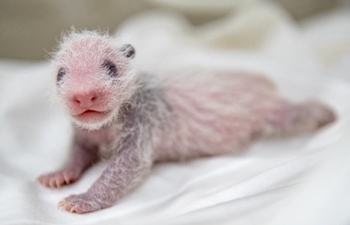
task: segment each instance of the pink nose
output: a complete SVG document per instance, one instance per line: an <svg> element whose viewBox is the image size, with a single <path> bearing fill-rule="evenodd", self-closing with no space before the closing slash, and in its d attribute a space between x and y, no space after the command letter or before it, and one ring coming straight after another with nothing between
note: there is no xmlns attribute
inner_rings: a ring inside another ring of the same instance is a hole
<svg viewBox="0 0 350 225"><path fill-rule="evenodd" d="M77 94L73 96L72 101L74 105L79 106L85 108L89 108L93 106L99 101L99 95L97 93L91 92L93 93L83 94Z"/></svg>

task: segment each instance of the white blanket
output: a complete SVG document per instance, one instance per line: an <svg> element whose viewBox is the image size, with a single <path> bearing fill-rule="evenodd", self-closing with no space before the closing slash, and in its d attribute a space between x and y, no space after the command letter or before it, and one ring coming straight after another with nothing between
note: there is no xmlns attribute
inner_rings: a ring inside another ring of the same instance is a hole
<svg viewBox="0 0 350 225"><path fill-rule="evenodd" d="M325 218L325 212L332 212L325 224L346 224L350 219L346 214L335 214L350 211L349 204L344 204L341 210L314 207L312 213L298 214L300 204L325 206L321 196L334 208L338 204L333 199L334 190L322 192L327 183L322 177L334 178L336 170L327 175L320 174L320 181L301 192L300 187L317 177L312 171L323 171L317 166L326 156L330 157L335 147L344 134L350 115L350 81L345 78L349 71L349 55L336 53L331 62L314 51L316 43L322 45L316 34L323 30L312 24L305 25L302 30L295 25L281 9L270 5L260 5L223 19L194 29L179 15L160 12L152 12L129 20L119 31L118 36L136 47L136 59L142 71L162 71L177 67L194 66L204 68L222 68L255 71L266 74L278 84L282 95L294 101L301 101L311 98L318 98L333 107L338 115L338 121L316 133L283 140L259 141L241 153L216 157L199 159L183 163L165 163L156 165L147 179L140 187L110 208L85 215L76 215L58 210L55 205L67 195L85 192L101 173L105 166L104 162L95 165L74 185L57 190L45 189L34 181L38 175L58 169L67 157L72 131L68 120L58 106L51 106L47 99L48 85L52 71L48 62L34 63L0 60L0 224L132 224L238 224L242 225L283 224L313 224L309 218ZM346 185L338 193L338 200L349 195L349 176L343 176L341 180ZM350 147L347 141L338 152L340 157L333 157L340 166L345 164L343 147ZM298 223L291 223L290 211L300 216ZM299 201L309 197L314 193L311 202ZM340 32L350 28L344 24ZM333 19L335 24L345 21ZM332 33L322 33L328 36L332 39ZM345 172L349 175L349 170L338 170ZM310 208L300 207L304 211Z"/></svg>

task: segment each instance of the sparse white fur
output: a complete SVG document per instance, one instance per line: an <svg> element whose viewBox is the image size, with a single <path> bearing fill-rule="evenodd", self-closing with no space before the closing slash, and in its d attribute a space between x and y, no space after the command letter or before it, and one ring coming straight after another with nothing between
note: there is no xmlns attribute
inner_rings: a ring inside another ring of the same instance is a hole
<svg viewBox="0 0 350 225"><path fill-rule="evenodd" d="M138 72L128 55L123 54L122 43L106 34L89 31L73 32L64 37L54 58L53 62L59 72L65 70L65 76L55 82L58 97L75 125L75 135L70 159L59 171L38 177L39 182L48 187L55 188L76 181L89 166L99 159L99 154L110 157L108 166L101 176L86 193L70 196L59 203L59 207L71 212L80 213L95 211L110 206L142 181L150 170L154 162L170 160L182 160L197 157L230 153L247 145L258 137L295 134L315 130L333 121L335 117L331 110L316 101L295 105L279 97L273 84L265 78L252 74L223 71L206 71L194 70L170 72L166 75L159 76ZM89 96L98 92L99 101L94 103L92 110L104 115L95 120L90 117L84 121L81 116L91 108L77 105L74 99L75 95ZM114 63L119 75L108 76L109 71L103 66L106 60Z"/></svg>
<svg viewBox="0 0 350 225"><path fill-rule="evenodd" d="M111 37L106 33L100 33L85 30L77 33L74 29L71 32L63 36L57 51L56 53L52 54L53 58L52 62L57 68L57 73L59 68L65 68L68 70L73 66L77 66L78 63L80 67L89 67L88 63L89 61L100 62L100 64L107 58L115 58L114 52L110 52L110 54L90 54L91 49L94 48L94 45L97 39L103 43L94 51L99 52L109 52L106 49L111 47L116 50L122 46L118 39ZM121 105L121 103L131 98L130 97L137 88L135 84L136 76L136 71L131 60L120 60L116 66L123 69L120 71L126 76L119 76L114 79L106 79L105 75L95 76L98 73L102 73L105 71L95 71L94 76L89 76L90 80L85 80L80 83L80 89L87 89L97 83L101 86L100 89L109 90L114 93L117 93L123 90L123 99L118 99L114 98L110 103L111 107ZM113 111L107 119L98 123L91 124L87 123L82 123L78 120L72 117L72 121L79 127L90 130L97 130L104 126L112 123L114 119L116 119L118 113L119 107L114 107ZM77 49L72 49L73 43L84 40L86 40L85 47L77 51ZM69 90L69 87L65 87L65 82L62 82L62 85L58 88L59 96L64 96L66 90ZM59 98L62 104L67 111L67 107L65 103L65 99ZM86 60L86 55L89 55L90 60ZM70 57L66 57L68 54L72 54ZM82 56L85 60L81 60ZM56 85L56 81L52 83Z"/></svg>

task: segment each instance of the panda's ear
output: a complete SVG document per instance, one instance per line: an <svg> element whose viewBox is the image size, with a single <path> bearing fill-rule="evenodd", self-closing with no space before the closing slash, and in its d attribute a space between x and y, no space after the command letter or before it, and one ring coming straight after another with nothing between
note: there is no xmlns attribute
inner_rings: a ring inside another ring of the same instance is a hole
<svg viewBox="0 0 350 225"><path fill-rule="evenodd" d="M125 57L130 58L134 58L135 54L135 50L133 46L129 44L124 44L120 49L120 50L123 54Z"/></svg>

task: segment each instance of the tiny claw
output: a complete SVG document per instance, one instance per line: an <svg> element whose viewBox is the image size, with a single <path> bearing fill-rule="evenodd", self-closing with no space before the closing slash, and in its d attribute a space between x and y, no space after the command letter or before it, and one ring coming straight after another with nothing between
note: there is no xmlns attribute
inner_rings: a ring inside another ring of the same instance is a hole
<svg viewBox="0 0 350 225"><path fill-rule="evenodd" d="M53 180L50 180L49 185L50 188L54 188L54 183L57 181Z"/></svg>
<svg viewBox="0 0 350 225"><path fill-rule="evenodd" d="M61 187L60 183L56 180L56 187L59 188Z"/></svg>
<svg viewBox="0 0 350 225"><path fill-rule="evenodd" d="M75 206L71 208L70 213L76 213L76 206Z"/></svg>
<svg viewBox="0 0 350 225"><path fill-rule="evenodd" d="M70 184L70 180L67 174L65 173L64 172L63 176L66 183L66 184Z"/></svg>

